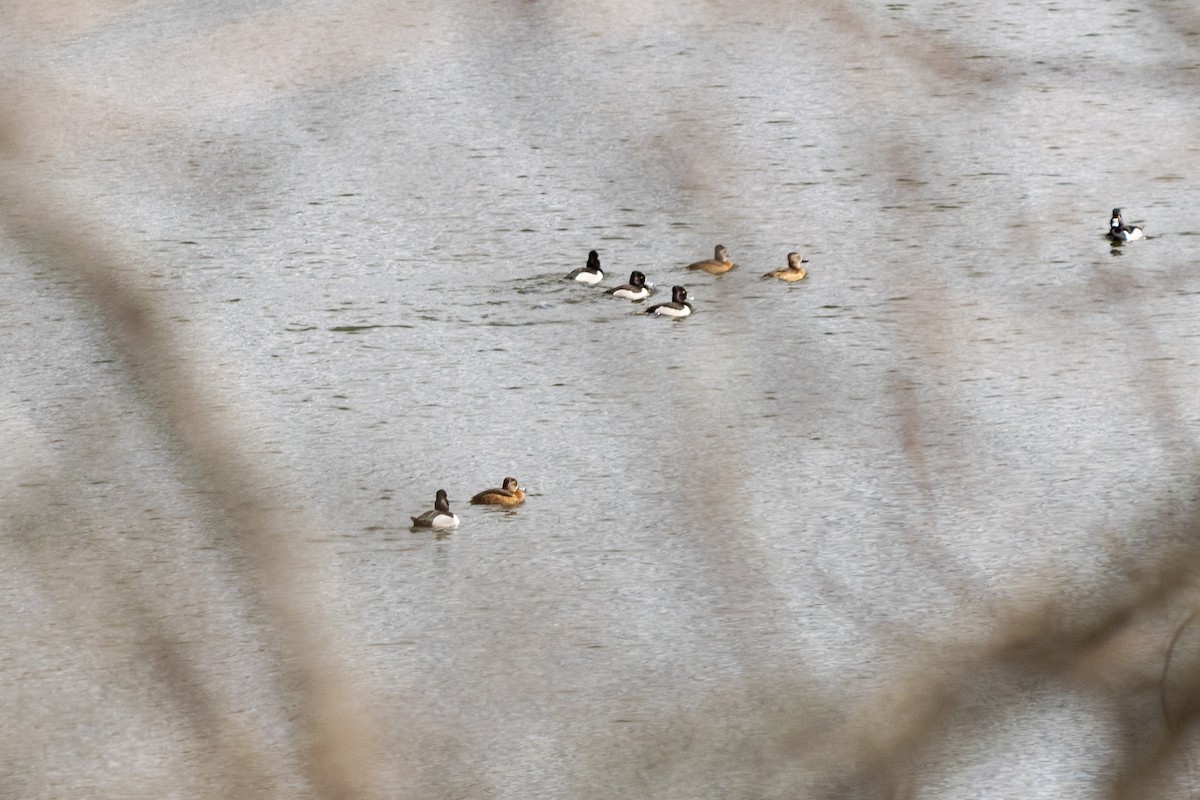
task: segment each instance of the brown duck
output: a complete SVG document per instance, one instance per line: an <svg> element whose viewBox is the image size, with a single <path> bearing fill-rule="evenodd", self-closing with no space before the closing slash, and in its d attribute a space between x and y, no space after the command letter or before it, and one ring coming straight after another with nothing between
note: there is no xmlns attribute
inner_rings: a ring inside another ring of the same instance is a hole
<svg viewBox="0 0 1200 800"><path fill-rule="evenodd" d="M788 282L796 282L801 280L806 277L806 271L801 263L807 263L808 259L802 259L800 255L795 252L790 252L787 257L788 267L775 270L765 273L761 279L770 279L774 278Z"/></svg>
<svg viewBox="0 0 1200 800"><path fill-rule="evenodd" d="M727 250L724 245L718 244L714 250L714 258L696 262L688 265L687 270L701 270L713 274L722 274L735 268L736 266L729 257Z"/></svg>
<svg viewBox="0 0 1200 800"><path fill-rule="evenodd" d="M487 489L476 494L469 500L470 504L499 505L503 507L512 507L522 504L525 499L525 493L519 486L516 477L505 477L500 488Z"/></svg>

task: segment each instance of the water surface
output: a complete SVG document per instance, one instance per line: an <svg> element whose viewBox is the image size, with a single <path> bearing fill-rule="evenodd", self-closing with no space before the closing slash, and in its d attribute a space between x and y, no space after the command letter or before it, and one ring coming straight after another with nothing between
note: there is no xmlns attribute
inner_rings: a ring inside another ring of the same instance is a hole
<svg viewBox="0 0 1200 800"><path fill-rule="evenodd" d="M315 520L294 544L321 565L305 578L373 691L369 706L401 747L393 768L428 796L551 797L606 794L775 795L724 748L774 693L782 707L807 694L840 709L895 679L926 646L987 640L1006 609L1029 597L1055 597L1083 616L1104 604L1130 564L1152 563L1167 542L1155 514L1191 503L1197 407L1194 220L1196 20L1170 9L1122 9L1067 0L1034 10L1015 4L894 3L864 12L836 5L666 3L582 11L559 3L399 5L230 3L204 11L173 4L132 4L78 19L12 13L3 40L17 144L4 157L67 207L76 230L121 253L131 281L152 292L216 403L236 417L238 441L280 501ZM2 602L0 681L23 734L5 737L5 780L21 797L143 793L207 785L184 712L152 691L164 678L141 652L141 627L107 610L141 600L150 624L174 631L227 714L280 741L295 723L294 701L278 687L270 621L238 550L214 541L204 491L111 344L82 283L10 240L0 259L10 581ZM968 735L942 737L915 780L921 796L1098 797L1121 739L1107 702L1073 688L999 678L983 688ZM639 268L660 290L685 283L697 313L675 323L561 278L598 249L612 288ZM627 779L669 731L695 726L699 745L666 764L704 763L726 783L662 764ZM466 506L466 498L512 474L528 488L529 502L513 513ZM445 487L463 525L444 537L406 527ZM1113 249L1101 235L1113 205L1147 228L1149 240ZM810 278L792 287L757 279L795 249L809 258ZM724 242L740 268L719 278L682 269ZM285 757L277 785L303 785Z"/></svg>

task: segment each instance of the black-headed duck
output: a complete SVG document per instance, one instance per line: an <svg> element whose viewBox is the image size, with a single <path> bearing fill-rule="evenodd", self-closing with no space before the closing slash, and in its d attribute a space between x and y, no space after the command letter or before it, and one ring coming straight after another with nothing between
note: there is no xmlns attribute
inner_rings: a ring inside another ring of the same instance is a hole
<svg viewBox="0 0 1200 800"><path fill-rule="evenodd" d="M689 316L693 310L687 299L687 291L684 286L672 286L672 301L659 304L647 308L645 313L676 318L681 318Z"/></svg>
<svg viewBox="0 0 1200 800"><path fill-rule="evenodd" d="M1111 215L1107 237L1114 242L1126 242L1146 238L1142 226L1135 226L1126 224L1123 219L1120 208L1114 208Z"/></svg>
<svg viewBox="0 0 1200 800"><path fill-rule="evenodd" d="M586 266L576 269L564 277L570 279L590 285L595 285L601 282L604 277L597 251L593 250L589 252L588 259Z"/></svg>
<svg viewBox="0 0 1200 800"><path fill-rule="evenodd" d="M460 519L450 511L448 497L445 490L439 489L436 494L433 510L428 511L417 517L410 517L413 521L412 527L417 528L444 529L457 527Z"/></svg>
<svg viewBox="0 0 1200 800"><path fill-rule="evenodd" d="M644 300L650 296L650 288L643 273L635 270L630 275L629 283L609 290L605 293L616 297L636 301Z"/></svg>

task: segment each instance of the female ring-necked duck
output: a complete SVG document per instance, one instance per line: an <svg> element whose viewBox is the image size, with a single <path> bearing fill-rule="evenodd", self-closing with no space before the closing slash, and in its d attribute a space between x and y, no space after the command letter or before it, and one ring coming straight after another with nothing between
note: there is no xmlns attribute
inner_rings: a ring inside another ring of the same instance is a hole
<svg viewBox="0 0 1200 800"><path fill-rule="evenodd" d="M606 291L606 294L625 299L636 301L644 300L650 296L650 289L646 282L645 275L639 271L633 271L630 276L629 283L613 289Z"/></svg>
<svg viewBox="0 0 1200 800"><path fill-rule="evenodd" d="M1134 226L1126 224L1123 219L1120 208L1113 208L1107 237L1114 242L1127 242L1145 238L1142 226Z"/></svg>
<svg viewBox="0 0 1200 800"><path fill-rule="evenodd" d="M688 317L692 312L692 306L687 301L687 290L682 286L672 286L672 301L655 305L647 309L645 313L676 318Z"/></svg>
<svg viewBox="0 0 1200 800"><path fill-rule="evenodd" d="M806 271L801 263L807 263L808 259L801 258L799 254L795 252L790 252L787 256L788 267L775 270L765 273L761 279L769 279L774 278L788 282L796 282L801 280L806 277Z"/></svg>
<svg viewBox="0 0 1200 800"><path fill-rule="evenodd" d="M433 510L428 511L417 517L411 517L414 528L424 528L441 529L457 527L460 519L450 511L447 493L440 488L436 494Z"/></svg>
<svg viewBox="0 0 1200 800"><path fill-rule="evenodd" d="M525 493L519 486L516 477L504 477L501 488L488 489L478 493L470 499L470 504L499 505L505 507L512 507L522 504L525 499Z"/></svg>
<svg viewBox="0 0 1200 800"><path fill-rule="evenodd" d="M714 250L714 258L696 262L688 265L687 270L702 270L711 274L722 274L736 267L730 258L724 245L717 244Z"/></svg>
<svg viewBox="0 0 1200 800"><path fill-rule="evenodd" d="M575 270L564 277L570 279L590 285L594 285L600 283L604 277L597 251L593 250L589 252L588 259L586 266Z"/></svg>

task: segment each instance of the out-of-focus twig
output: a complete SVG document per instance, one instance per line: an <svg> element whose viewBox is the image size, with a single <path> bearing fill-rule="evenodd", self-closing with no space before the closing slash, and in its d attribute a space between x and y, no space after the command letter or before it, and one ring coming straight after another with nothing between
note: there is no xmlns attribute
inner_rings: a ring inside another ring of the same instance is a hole
<svg viewBox="0 0 1200 800"><path fill-rule="evenodd" d="M167 437L179 441L199 483L219 510L228 540L249 555L265 585L263 591L288 652L284 668L297 694L304 742L299 744L309 779L321 797L340 800L368 795L376 764L374 730L347 665L340 662L328 645L332 634L317 603L300 587L305 521L281 509L279 500L258 489L264 484L236 444L229 423L205 390L204 380L190 360L182 356L174 336L155 303L123 265L119 254L105 243L81 236L27 163L11 156L0 163L0 229L54 268L81 282L94 311L108 328L113 349L122 354L132 381L144 389L151 400L150 414ZM186 657L163 639L154 639L153 655L168 671L187 672ZM194 712L206 703L200 698L184 704ZM11 126L0 126L7 139L12 142ZM212 721L199 723L201 728L213 728Z"/></svg>

